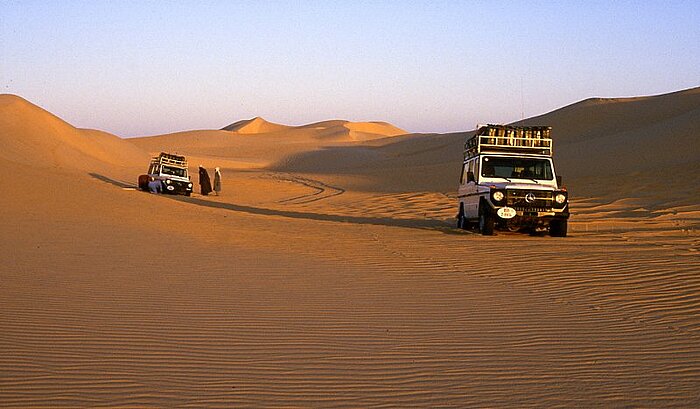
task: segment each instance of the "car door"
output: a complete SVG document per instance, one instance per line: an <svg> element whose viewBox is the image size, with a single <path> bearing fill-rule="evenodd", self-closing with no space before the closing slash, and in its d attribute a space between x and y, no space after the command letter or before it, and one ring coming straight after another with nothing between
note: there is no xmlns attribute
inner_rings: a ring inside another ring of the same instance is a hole
<svg viewBox="0 0 700 409"><path fill-rule="evenodd" d="M478 176L478 158L472 158L465 164L465 168L463 170L464 186L462 190L463 198L464 213L467 218L474 218L478 217L478 195L476 179Z"/></svg>

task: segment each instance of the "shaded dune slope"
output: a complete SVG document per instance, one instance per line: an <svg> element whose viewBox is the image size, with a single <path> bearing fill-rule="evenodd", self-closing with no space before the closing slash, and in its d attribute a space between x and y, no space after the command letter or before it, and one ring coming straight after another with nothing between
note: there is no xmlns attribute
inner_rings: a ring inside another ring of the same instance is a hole
<svg viewBox="0 0 700 409"><path fill-rule="evenodd" d="M700 160L700 143L697 136L700 128L700 87L670 94L650 97L618 99L589 99L522 122L528 125L552 125L555 142L555 156L559 173L565 175L571 187L587 194L600 193L600 182L595 189L590 189L591 177L605 177L609 181L619 178L634 185L634 177L639 177L659 188L659 179L669 186L669 180L679 180L679 176L696 174ZM373 190L412 188L418 190L451 191L455 189L461 164L463 143L469 132L446 134L408 135L374 141L360 146L328 147L318 151L300 153L273 167L280 170L325 174L354 174L366 176L367 182L359 188ZM609 193L618 188L614 183L605 183L613 187ZM698 187L696 179L690 182L694 187ZM412 184L406 181L407 176L413 180Z"/></svg>
<svg viewBox="0 0 700 409"><path fill-rule="evenodd" d="M600 174L609 170L624 172L644 170L661 166L682 165L700 161L700 140L698 136L700 128L700 88L649 97L600 99L591 98L525 121L529 125L544 123L552 125L556 133L556 147L565 162L560 165L577 174L590 173Z"/></svg>

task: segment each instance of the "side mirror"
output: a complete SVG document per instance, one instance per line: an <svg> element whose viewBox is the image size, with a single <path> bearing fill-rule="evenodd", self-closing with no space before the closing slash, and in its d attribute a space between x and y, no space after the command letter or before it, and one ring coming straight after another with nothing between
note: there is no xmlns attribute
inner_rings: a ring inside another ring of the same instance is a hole
<svg viewBox="0 0 700 409"><path fill-rule="evenodd" d="M557 187L561 188L562 184L562 176L556 176Z"/></svg>
<svg viewBox="0 0 700 409"><path fill-rule="evenodd" d="M473 171L468 171L467 176L467 183L472 182L476 183L475 182L475 177Z"/></svg>

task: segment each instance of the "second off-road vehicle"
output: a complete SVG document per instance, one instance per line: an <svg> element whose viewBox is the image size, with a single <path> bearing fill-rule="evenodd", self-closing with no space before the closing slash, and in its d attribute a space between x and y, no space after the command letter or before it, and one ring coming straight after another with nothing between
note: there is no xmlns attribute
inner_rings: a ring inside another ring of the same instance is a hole
<svg viewBox="0 0 700 409"><path fill-rule="evenodd" d="M193 190L193 184L189 175L187 162L184 156L161 152L159 155L152 158L146 175L140 175L138 179L139 188L143 190L149 190L149 182L156 182L160 183L160 190L162 193L175 194L180 194L190 196Z"/></svg>

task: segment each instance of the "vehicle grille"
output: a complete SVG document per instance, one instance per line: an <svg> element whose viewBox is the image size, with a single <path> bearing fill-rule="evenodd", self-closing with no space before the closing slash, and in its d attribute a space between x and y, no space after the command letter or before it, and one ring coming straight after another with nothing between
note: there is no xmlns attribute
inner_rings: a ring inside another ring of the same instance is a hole
<svg viewBox="0 0 700 409"><path fill-rule="evenodd" d="M548 191L528 190L506 190L507 205L514 208L515 210L528 211L551 211L553 202L552 192ZM530 194L534 195L534 200L527 202L526 197Z"/></svg>

